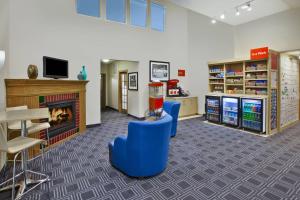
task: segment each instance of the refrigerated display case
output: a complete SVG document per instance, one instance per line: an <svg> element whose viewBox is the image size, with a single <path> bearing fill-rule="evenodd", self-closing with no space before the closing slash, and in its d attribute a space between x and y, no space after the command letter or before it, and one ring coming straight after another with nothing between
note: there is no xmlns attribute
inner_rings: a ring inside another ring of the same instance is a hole
<svg viewBox="0 0 300 200"><path fill-rule="evenodd" d="M222 123L226 124L224 125L229 125L235 127L239 127L240 117L240 98L236 97L228 97L224 96L223 98L222 96Z"/></svg>
<svg viewBox="0 0 300 200"><path fill-rule="evenodd" d="M242 128L261 133L265 133L266 131L266 118L265 120L266 112L266 99L255 99L247 98L243 98L241 99L242 109L242 120L241 118L242 124Z"/></svg>
<svg viewBox="0 0 300 200"><path fill-rule="evenodd" d="M220 123L221 121L221 97L219 96L206 96L206 120L211 121L209 122Z"/></svg>

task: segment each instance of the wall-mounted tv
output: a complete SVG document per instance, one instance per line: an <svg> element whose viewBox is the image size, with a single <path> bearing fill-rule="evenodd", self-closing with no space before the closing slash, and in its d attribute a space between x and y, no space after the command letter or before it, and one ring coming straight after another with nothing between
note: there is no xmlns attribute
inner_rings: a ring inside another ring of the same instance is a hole
<svg viewBox="0 0 300 200"><path fill-rule="evenodd" d="M68 62L69 61L65 60L44 56L43 59L43 76L45 77L57 79L60 78L68 78Z"/></svg>

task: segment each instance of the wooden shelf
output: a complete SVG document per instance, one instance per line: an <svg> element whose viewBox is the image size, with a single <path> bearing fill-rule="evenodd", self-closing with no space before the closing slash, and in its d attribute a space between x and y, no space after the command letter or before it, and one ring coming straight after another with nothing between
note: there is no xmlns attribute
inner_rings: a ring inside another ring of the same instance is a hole
<svg viewBox="0 0 300 200"><path fill-rule="evenodd" d="M228 86L244 86L244 84L225 84Z"/></svg>
<svg viewBox="0 0 300 200"><path fill-rule="evenodd" d="M223 80L225 78L208 78L211 80Z"/></svg>
<svg viewBox="0 0 300 200"><path fill-rule="evenodd" d="M224 85L224 83L210 83L208 84L215 85Z"/></svg>
<svg viewBox="0 0 300 200"><path fill-rule="evenodd" d="M267 78L264 78L260 79L245 79L245 81L268 81L268 79Z"/></svg>
<svg viewBox="0 0 300 200"><path fill-rule="evenodd" d="M247 88L256 88L267 89L269 87L267 86L244 86Z"/></svg>
<svg viewBox="0 0 300 200"><path fill-rule="evenodd" d="M226 78L243 78L245 76L241 75L237 75L233 76L226 76Z"/></svg>
<svg viewBox="0 0 300 200"><path fill-rule="evenodd" d="M263 72L268 72L267 68L266 70L255 70L245 71L245 73L250 73Z"/></svg>

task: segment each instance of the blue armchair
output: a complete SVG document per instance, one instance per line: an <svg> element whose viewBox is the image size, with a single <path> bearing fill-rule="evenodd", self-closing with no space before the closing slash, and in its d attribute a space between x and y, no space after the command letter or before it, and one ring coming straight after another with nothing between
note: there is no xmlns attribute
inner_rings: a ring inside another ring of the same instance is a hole
<svg viewBox="0 0 300 200"><path fill-rule="evenodd" d="M177 126L178 118L180 107L180 103L171 101L165 101L163 105L163 110L168 113L168 114L172 116L173 120L172 124L171 137L174 137L176 135L177 131Z"/></svg>
<svg viewBox="0 0 300 200"><path fill-rule="evenodd" d="M116 168L121 171L125 174L132 177L144 177L153 176L160 173L165 169L167 165L169 144L171 128L172 124L172 117L167 114L159 120L155 121L139 121L129 122L128 127L128 136L119 136L113 141L109 143L109 158L112 165Z"/></svg>

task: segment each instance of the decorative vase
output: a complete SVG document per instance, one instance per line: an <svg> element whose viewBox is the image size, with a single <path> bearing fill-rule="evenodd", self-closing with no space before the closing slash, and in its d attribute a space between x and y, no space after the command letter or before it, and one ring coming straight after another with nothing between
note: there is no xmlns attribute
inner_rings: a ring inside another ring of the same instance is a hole
<svg viewBox="0 0 300 200"><path fill-rule="evenodd" d="M27 72L29 79L36 79L38 76L38 69L36 65L29 65L27 69Z"/></svg>
<svg viewBox="0 0 300 200"><path fill-rule="evenodd" d="M83 80L87 80L87 73L85 67L86 66L82 66L81 75L82 73L82 78Z"/></svg>
<svg viewBox="0 0 300 200"><path fill-rule="evenodd" d="M82 72L80 70L80 72L77 77L78 79L79 80L83 80Z"/></svg>

